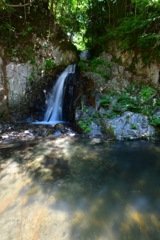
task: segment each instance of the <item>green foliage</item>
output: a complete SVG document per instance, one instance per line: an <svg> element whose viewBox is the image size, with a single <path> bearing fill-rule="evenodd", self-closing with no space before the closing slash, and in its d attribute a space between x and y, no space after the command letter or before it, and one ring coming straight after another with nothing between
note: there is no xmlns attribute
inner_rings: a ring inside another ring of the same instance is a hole
<svg viewBox="0 0 160 240"><path fill-rule="evenodd" d="M41 74L42 70L42 66L36 65L35 66L35 59L33 58L34 59L31 58L30 60L31 64L34 64L32 67L32 69L31 73L28 77L28 81L30 84L37 80Z"/></svg>
<svg viewBox="0 0 160 240"><path fill-rule="evenodd" d="M137 44L139 48L142 47L142 48L147 47L145 48L150 48L150 46L159 47L160 45L160 35L156 33L143 33L143 34L139 36L137 40Z"/></svg>
<svg viewBox="0 0 160 240"><path fill-rule="evenodd" d="M45 62L45 69L47 70L51 70L56 67L56 66L55 62L51 59L46 59Z"/></svg>
<svg viewBox="0 0 160 240"><path fill-rule="evenodd" d="M28 81L30 84L34 81L35 77L34 73L31 73L28 77Z"/></svg>
<svg viewBox="0 0 160 240"><path fill-rule="evenodd" d="M19 4L19 0L1 0L0 10L1 18L0 32L1 38L0 43L6 42L7 47L14 49L18 38L21 41L22 45L25 38L29 38L34 31L37 31L38 35L42 37L42 32L47 35L51 34L49 28L44 27L50 24L52 28L57 22L66 34L69 41L71 40L79 49L84 49L86 45L94 51L92 52L97 53L107 49L107 40L111 41L114 39L118 39L121 43L120 49L129 49L134 48L135 50L142 51L146 54L145 58L151 59L150 55L154 56L152 58L160 59L160 36L159 32L160 26L160 1L142 0L132 0L128 1L124 0L119 0L115 1L109 0L90 0L92 1L84 0L61 0L57 1L45 0L33 1L30 7L22 8L7 7L2 3L15 4ZM45 22L44 26L39 27L42 22ZM44 21L40 19L44 17ZM37 25L36 29L33 27ZM18 50L21 52L22 48ZM95 68L93 61L93 68ZM51 16L53 17L51 22Z"/></svg>
<svg viewBox="0 0 160 240"><path fill-rule="evenodd" d="M115 91L111 92L107 92L105 96L104 94L100 100L100 106L106 109L106 114L105 114L107 118L113 118L119 114L123 114L123 112L128 111L136 112L137 113L141 113L148 116L151 117L150 119L151 124L158 124L159 119L155 118L153 118L150 116L153 116L154 112L160 105L160 99L159 92L156 86L145 85L145 83L144 83L138 82L140 83L133 83L128 86L125 90L120 93Z"/></svg>
<svg viewBox="0 0 160 240"><path fill-rule="evenodd" d="M130 124L130 125L133 130L137 130L138 128L138 126L134 124Z"/></svg>
<svg viewBox="0 0 160 240"><path fill-rule="evenodd" d="M131 96L127 93L126 92L119 94L115 92L114 94L115 94L113 98L113 93L109 93L106 97L101 99L100 102L101 106L108 109L111 109L111 112L109 112L108 117L112 118L118 113L123 113L123 112L128 110L129 111L138 111L138 104L136 99Z"/></svg>
<svg viewBox="0 0 160 240"><path fill-rule="evenodd" d="M160 126L160 116L154 116L150 117L150 124L154 126Z"/></svg>
<svg viewBox="0 0 160 240"><path fill-rule="evenodd" d="M82 119L84 120L79 120L78 123L79 127L84 131L84 133L88 134L91 130L91 125L93 120L98 119L99 119L100 115L97 113L89 113L89 109L85 106L83 106L81 110L82 116L83 116Z"/></svg>
<svg viewBox="0 0 160 240"><path fill-rule="evenodd" d="M0 6L0 34L1 36L0 40L0 44L5 51L6 57L17 57L24 62L29 60L33 55L35 51L33 44L32 39L33 32L35 32L38 37L39 34L42 38L42 33L44 33L47 38L48 21L49 18L43 13L47 10L49 14L48 6L49 0L45 1L44 0L34 1L30 6L24 7L23 6L26 2L15 0L2 0ZM21 8L16 6L21 5ZM45 19L46 22L44 22L44 17ZM7 6L4 4L8 4Z"/></svg>
<svg viewBox="0 0 160 240"><path fill-rule="evenodd" d="M151 97L152 99L155 94L156 96L156 90L153 88L149 86L146 86L142 87L142 88L139 94L140 95L140 99L141 98L145 101L151 100L150 99Z"/></svg>
<svg viewBox="0 0 160 240"><path fill-rule="evenodd" d="M105 96L105 97L100 99L100 105L105 108L109 107L112 101L112 96L110 95L109 95Z"/></svg>
<svg viewBox="0 0 160 240"><path fill-rule="evenodd" d="M83 129L85 133L89 133L91 131L91 127L89 126L90 122L90 120L88 119L86 120L82 120L78 121L78 125Z"/></svg>
<svg viewBox="0 0 160 240"><path fill-rule="evenodd" d="M41 21L40 17L44 16L47 24L51 23L50 19L51 15L54 16L54 23L58 23L71 41L80 49L84 49L86 44L96 52L106 50L107 46L107 40L118 39L121 41L121 48L135 48L139 50L150 48L150 52L154 53L154 57L159 57L160 41L159 29L160 27L160 1L142 0L129 0L131 1L121 0L114 1L108 0L101 1L99 0L90 0L92 1L84 0L79 1L77 0L61 0L57 1L45 0L33 1L30 7L24 8L5 7L5 3L12 4L19 4L19 0L9 0L11 1L1 0L0 10L1 14L1 20L0 33L3 40L7 39L9 46L12 47L21 34L22 38L30 36L35 28L30 23L36 21L37 27ZM41 28L37 28L37 32L41 33L47 31L44 26Z"/></svg>
<svg viewBox="0 0 160 240"><path fill-rule="evenodd" d="M152 54L152 58L156 58L160 59L160 37L159 33L160 23L160 1L141 0L123 1L125 0L111 1L101 1L93 0L91 5L88 6L87 13L89 21L87 23L88 25L87 30L85 35L88 39L87 46L93 49L95 53L101 52L107 48L107 40L112 41L113 39L117 40L117 39L121 42L120 49L133 49L141 51L144 50L149 49L147 57L150 59L150 55Z"/></svg>
<svg viewBox="0 0 160 240"><path fill-rule="evenodd" d="M90 132L91 131L91 127L90 126L92 122L93 118L88 114L89 111L86 106L83 106L83 109L81 111L83 115L85 112L86 117L82 120L78 121L78 125L79 125L82 130L83 128L84 133L86 133L86 134Z"/></svg>
<svg viewBox="0 0 160 240"><path fill-rule="evenodd" d="M82 71L88 71L89 69L88 62L80 60L78 63L78 67L80 67Z"/></svg>
<svg viewBox="0 0 160 240"><path fill-rule="evenodd" d="M78 66L82 69L80 70L87 72L85 71L89 71L94 72L99 74L103 77L105 78L109 78L109 76L104 72L104 68L110 68L110 63L100 58L93 58L92 60L86 61L82 61L84 60L79 61ZM101 71L101 67L103 68Z"/></svg>
<svg viewBox="0 0 160 240"><path fill-rule="evenodd" d="M31 26L29 27L21 34L25 37L30 34L33 30L33 27Z"/></svg>
<svg viewBox="0 0 160 240"><path fill-rule="evenodd" d="M69 39L76 45L79 50L83 50L85 48L85 44L84 33L85 35L88 19L88 17L86 13L86 9L88 8L88 1L86 0L79 1L77 0L60 0L58 1L54 1L53 9L54 11L55 18L58 23L62 28L64 32L68 35L68 39Z"/></svg>
<svg viewBox="0 0 160 240"><path fill-rule="evenodd" d="M99 114L98 113L94 113L96 114L93 114L93 118L99 118Z"/></svg>
<svg viewBox="0 0 160 240"><path fill-rule="evenodd" d="M104 73L96 68L98 68L98 66L110 67L110 63L106 61L102 60L104 59L97 58L95 58L91 60L90 63L90 67L92 71L100 74L101 75Z"/></svg>
<svg viewBox="0 0 160 240"><path fill-rule="evenodd" d="M159 32L160 24L160 2L158 1L142 0L144 1L135 0L137 1L132 1L133 3L132 7L134 11L130 11L127 15L120 18L118 24L114 28L110 26L110 30L107 34L109 40L115 39L119 39L121 43L120 48L123 49L133 49L141 51L145 58L151 59L160 59L160 53L159 55L160 45L160 36Z"/></svg>
<svg viewBox="0 0 160 240"><path fill-rule="evenodd" d="M30 57L30 59L29 59L31 64L35 64L35 57Z"/></svg>

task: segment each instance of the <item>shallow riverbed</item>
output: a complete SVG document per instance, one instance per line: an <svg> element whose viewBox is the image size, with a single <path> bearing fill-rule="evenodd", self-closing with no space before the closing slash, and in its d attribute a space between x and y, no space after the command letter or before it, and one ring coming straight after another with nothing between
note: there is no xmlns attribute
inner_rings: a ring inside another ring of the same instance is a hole
<svg viewBox="0 0 160 240"><path fill-rule="evenodd" d="M52 137L50 136L45 138L37 138L36 140L20 141L8 143L1 143L0 148L0 240L114 240L155 240L160 238L160 143L155 143L142 141L132 142L109 142L96 139L89 140L73 136L66 136Z"/></svg>

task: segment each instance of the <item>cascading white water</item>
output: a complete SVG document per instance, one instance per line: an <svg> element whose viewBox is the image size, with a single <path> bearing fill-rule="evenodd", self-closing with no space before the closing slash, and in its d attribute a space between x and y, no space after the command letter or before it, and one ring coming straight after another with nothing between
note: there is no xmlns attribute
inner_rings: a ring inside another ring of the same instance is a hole
<svg viewBox="0 0 160 240"><path fill-rule="evenodd" d="M75 73L75 69L76 65L75 64L73 65L69 65L61 74L57 80L47 101L47 109L44 118L44 122L48 122L63 121L62 116L63 98L64 93L63 95L65 81L67 77L70 73Z"/></svg>

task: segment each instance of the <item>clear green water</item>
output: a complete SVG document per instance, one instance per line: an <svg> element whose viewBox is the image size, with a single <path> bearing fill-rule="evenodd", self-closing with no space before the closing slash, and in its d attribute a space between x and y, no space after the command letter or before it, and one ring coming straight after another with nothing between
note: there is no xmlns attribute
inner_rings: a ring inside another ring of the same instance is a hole
<svg viewBox="0 0 160 240"><path fill-rule="evenodd" d="M103 142L99 140L91 140L72 137L54 138L40 139L34 142L9 144L1 145L0 150L1 154L0 159L0 239L3 240L40 240L118 240L160 240L160 143L142 142Z"/></svg>

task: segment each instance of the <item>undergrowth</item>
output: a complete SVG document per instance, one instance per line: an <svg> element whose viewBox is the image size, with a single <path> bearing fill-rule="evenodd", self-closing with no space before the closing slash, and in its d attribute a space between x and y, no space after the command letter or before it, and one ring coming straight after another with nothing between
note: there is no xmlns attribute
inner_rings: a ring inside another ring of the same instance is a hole
<svg viewBox="0 0 160 240"><path fill-rule="evenodd" d="M124 113L126 111L131 111L136 113L140 113L149 117L150 123L153 125L160 125L160 116L155 116L156 111L160 111L160 89L150 83L150 85L144 85L144 81L139 83L132 83L122 91L121 92L111 91L106 91L102 96L100 100L100 107L103 107L106 111L105 116L108 118L113 118Z"/></svg>

